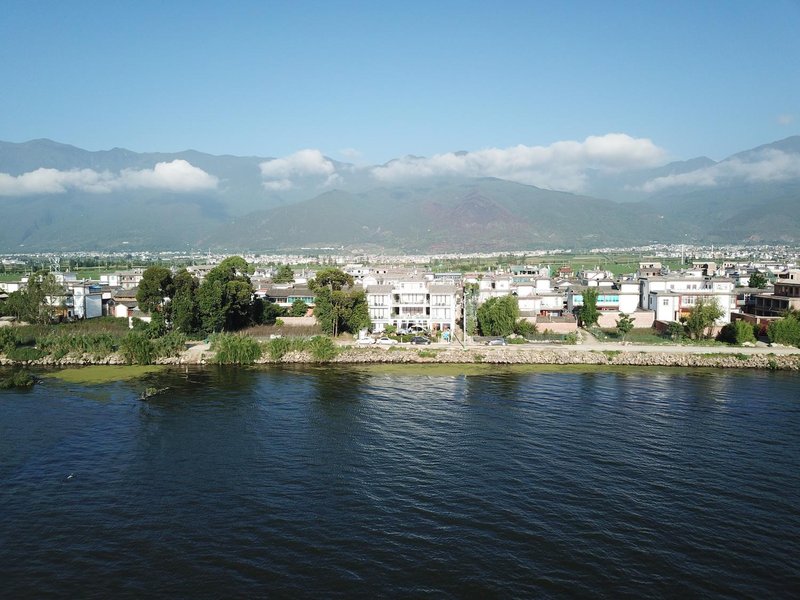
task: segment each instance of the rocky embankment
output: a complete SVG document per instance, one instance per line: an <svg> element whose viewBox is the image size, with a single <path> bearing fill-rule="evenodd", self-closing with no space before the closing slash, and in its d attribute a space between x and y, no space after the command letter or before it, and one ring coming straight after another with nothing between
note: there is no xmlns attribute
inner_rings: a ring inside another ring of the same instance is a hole
<svg viewBox="0 0 800 600"><path fill-rule="evenodd" d="M419 349L411 347L373 348L345 347L328 363L345 364L486 364L513 365L535 364L548 365L591 365L744 368L800 371L800 354L780 354L764 353L752 354L725 352L718 353L654 351L636 351L634 346L624 351L614 350L591 350L575 348L543 349L532 349L512 347L436 348ZM57 360L49 356L33 361L22 363L0 356L0 365L61 366L88 365L119 365L125 362L119 354L113 354L102 358L96 358L90 355L68 355ZM178 356L159 359L156 364L177 365L201 365L214 363L214 353L205 345L196 345ZM258 360L256 364L320 364L309 352L291 352L276 360L266 356Z"/></svg>

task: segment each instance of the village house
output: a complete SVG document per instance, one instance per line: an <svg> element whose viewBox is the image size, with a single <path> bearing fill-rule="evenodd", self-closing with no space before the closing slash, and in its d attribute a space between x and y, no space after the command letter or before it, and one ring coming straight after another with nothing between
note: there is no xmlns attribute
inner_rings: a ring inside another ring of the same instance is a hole
<svg viewBox="0 0 800 600"><path fill-rule="evenodd" d="M800 310L800 270L793 269L777 275L772 292L754 293L751 298L751 305L752 313L757 316L780 317L790 310Z"/></svg>
<svg viewBox="0 0 800 600"><path fill-rule="evenodd" d="M686 317L699 300L707 301L715 300L724 314L716 321L718 325L729 323L731 318L731 312L736 310L736 297L733 280L727 278L703 276L700 269L690 272L662 277L644 277L640 279L640 307L654 312L656 321L679 321L681 317Z"/></svg>

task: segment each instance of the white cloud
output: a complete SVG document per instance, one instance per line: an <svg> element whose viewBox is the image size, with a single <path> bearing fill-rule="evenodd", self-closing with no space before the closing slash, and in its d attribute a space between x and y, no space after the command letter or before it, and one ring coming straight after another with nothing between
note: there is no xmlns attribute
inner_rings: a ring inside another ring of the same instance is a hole
<svg viewBox="0 0 800 600"><path fill-rule="evenodd" d="M795 120L795 116L792 114L780 114L776 119L778 124L784 126L788 126L793 124Z"/></svg>
<svg viewBox="0 0 800 600"><path fill-rule="evenodd" d="M209 174L197 167L184 160L172 160L174 161L157 163L153 169L138 170L126 169L121 172L119 180L121 186L128 188L140 188L161 189L178 192L186 192L213 189L218 186L218 178Z"/></svg>
<svg viewBox="0 0 800 600"><path fill-rule="evenodd" d="M300 177L306 177L325 178L323 185L327 185L328 181L333 182L337 179L335 165L318 150L314 149L304 149L285 157L262 162L260 168L262 176L265 180L264 187L271 190L283 190L293 188L293 179Z"/></svg>
<svg viewBox="0 0 800 600"><path fill-rule="evenodd" d="M0 173L0 196L17 196L64 193L70 190L75 190L93 193L106 193L122 189L158 189L176 192L188 192L217 188L218 179L184 160L157 163L154 168L138 170L126 169L117 174L106 171L102 172L87 169L64 171L48 168L42 168L16 176Z"/></svg>
<svg viewBox="0 0 800 600"><path fill-rule="evenodd" d="M756 154L748 156L746 160L736 158L687 173L659 177L645 183L640 189L646 192L655 192L672 187L713 187L724 183L740 181L747 182L758 182L781 181L791 179L800 178L800 155L788 153L773 149L767 149Z"/></svg>
<svg viewBox="0 0 800 600"><path fill-rule="evenodd" d="M429 158L406 157L372 169L372 175L379 180L392 182L407 179L446 175L454 175L478 177L485 176L495 177L546 188L579 192L583 187L587 168L613 172L652 166L663 161L666 153L647 138L635 138L619 132L602 136L590 136L582 142L572 141L560 141L547 146L530 146L520 145L504 149L492 148L472 152L439 154Z"/></svg>

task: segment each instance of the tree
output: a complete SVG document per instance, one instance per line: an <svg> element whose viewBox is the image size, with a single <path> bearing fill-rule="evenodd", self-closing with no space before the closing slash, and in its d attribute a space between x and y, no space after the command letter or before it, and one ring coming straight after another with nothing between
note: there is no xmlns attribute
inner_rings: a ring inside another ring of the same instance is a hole
<svg viewBox="0 0 800 600"><path fill-rule="evenodd" d="M634 327L634 323L630 316L624 313L620 313L620 318L616 322L616 328L618 333L624 341L626 336Z"/></svg>
<svg viewBox="0 0 800 600"><path fill-rule="evenodd" d="M519 308L516 296L507 296L491 298L478 307L477 312L477 316L478 326L482 334L486 336L505 336L513 333L519 316Z"/></svg>
<svg viewBox="0 0 800 600"><path fill-rule="evenodd" d="M583 293L583 305L580 309L579 316L583 327L589 327L597 323L599 319L599 312L597 308L597 301L599 294L597 288L587 288Z"/></svg>
<svg viewBox="0 0 800 600"><path fill-rule="evenodd" d="M366 299L366 294L360 290L331 290L327 288L320 288L316 295L314 314L323 331L328 334L336 336L343 332L347 331L354 333L371 325Z"/></svg>
<svg viewBox="0 0 800 600"><path fill-rule="evenodd" d="M289 316L296 317L301 317L305 316L308 311L309 306L301 299L296 299L293 303L290 311Z"/></svg>
<svg viewBox="0 0 800 600"><path fill-rule="evenodd" d="M351 287L354 282L353 277L337 268L325 268L316 273L316 277L309 281L309 287L313 292L323 288L327 288L332 291L336 291L341 290L345 287Z"/></svg>
<svg viewBox="0 0 800 600"><path fill-rule="evenodd" d="M326 268L320 270L314 279L309 282L309 288L316 293L314 315L324 332L336 336L342 332L347 331L354 333L362 329L367 328L371 325L366 299L366 294L361 290L349 290L344 288L352 288L354 281L353 277L337 268Z"/></svg>
<svg viewBox="0 0 800 600"><path fill-rule="evenodd" d="M162 310L166 298L171 298L174 294L174 285L172 275L170 270L161 266L150 266L144 273L137 290L136 299L140 309L149 313Z"/></svg>
<svg viewBox="0 0 800 600"><path fill-rule="evenodd" d="M705 330L713 326L716 320L723 316L724 312L719 306L716 298L707 299L699 298L695 305L690 311L686 319L685 325L687 330L692 338L698 339L704 336Z"/></svg>
<svg viewBox="0 0 800 600"><path fill-rule="evenodd" d="M286 283L293 282L295 276L294 272L289 265L281 265L277 270L276 275L271 279L275 283Z"/></svg>
<svg viewBox="0 0 800 600"><path fill-rule="evenodd" d="M57 308L63 305L65 290L63 285L57 282L52 272L40 271L30 276L26 288L14 302L19 305L20 319L38 323L47 323L51 321Z"/></svg>
<svg viewBox="0 0 800 600"><path fill-rule="evenodd" d="M197 293L199 285L196 278L184 269L176 274L173 280L174 286L174 295L168 306L173 328L178 331L185 333L196 332L200 328L199 311Z"/></svg>
<svg viewBox="0 0 800 600"><path fill-rule="evenodd" d="M768 281L767 277L761 273L756 270L750 277L748 283L748 287L753 288L763 289L767 286Z"/></svg>
<svg viewBox="0 0 800 600"><path fill-rule="evenodd" d="M247 273L250 268L247 262L239 256L233 256L225 259L207 274L197 293L197 299L202 327L205 332L217 332L223 329L234 330L245 326L251 321L252 287Z"/></svg>

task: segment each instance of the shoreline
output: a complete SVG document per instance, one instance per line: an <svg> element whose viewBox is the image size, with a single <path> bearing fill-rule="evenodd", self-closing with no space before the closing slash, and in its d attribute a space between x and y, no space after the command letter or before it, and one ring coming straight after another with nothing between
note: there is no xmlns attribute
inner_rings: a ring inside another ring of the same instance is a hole
<svg viewBox="0 0 800 600"><path fill-rule="evenodd" d="M289 352L279 359L264 356L253 365L314 365L423 364L552 365L638 366L667 367L701 367L800 371L800 348L759 348L666 346L663 350L645 346L605 343L541 348L515 346L497 347L483 346L451 347L428 346L424 347L395 346L390 348L341 346L338 356L326 361L317 360L308 352ZM91 355L69 355L57 360L49 356L33 361L15 361L0 355L0 366L65 367L96 365L126 365L120 354L112 354L99 360ZM195 344L178 356L158 359L155 365L215 365L214 353L209 350L207 344Z"/></svg>

